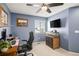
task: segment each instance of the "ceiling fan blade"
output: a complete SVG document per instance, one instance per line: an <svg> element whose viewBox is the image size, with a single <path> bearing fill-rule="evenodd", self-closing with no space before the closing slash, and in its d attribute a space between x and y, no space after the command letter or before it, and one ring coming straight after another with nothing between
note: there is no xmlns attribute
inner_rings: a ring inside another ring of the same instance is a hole
<svg viewBox="0 0 79 59"><path fill-rule="evenodd" d="M28 6L33 6L33 4L25 4Z"/></svg>
<svg viewBox="0 0 79 59"><path fill-rule="evenodd" d="M40 8L36 11L37 14L40 10L41 12L41 8Z"/></svg>
<svg viewBox="0 0 79 59"><path fill-rule="evenodd" d="M59 6L60 6L64 4L65 3L52 3L47 5L50 7Z"/></svg>
<svg viewBox="0 0 79 59"><path fill-rule="evenodd" d="M26 5L28 6L39 7L42 5L38 4L27 3Z"/></svg>
<svg viewBox="0 0 79 59"><path fill-rule="evenodd" d="M48 7L47 12L50 13L51 13L51 11Z"/></svg>

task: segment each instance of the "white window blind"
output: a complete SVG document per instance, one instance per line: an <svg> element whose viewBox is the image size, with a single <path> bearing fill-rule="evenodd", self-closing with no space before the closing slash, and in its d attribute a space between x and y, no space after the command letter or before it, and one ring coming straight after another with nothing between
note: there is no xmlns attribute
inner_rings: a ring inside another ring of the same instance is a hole
<svg viewBox="0 0 79 59"><path fill-rule="evenodd" d="M45 20L35 20L35 33L40 33L43 32L41 33L45 32Z"/></svg>

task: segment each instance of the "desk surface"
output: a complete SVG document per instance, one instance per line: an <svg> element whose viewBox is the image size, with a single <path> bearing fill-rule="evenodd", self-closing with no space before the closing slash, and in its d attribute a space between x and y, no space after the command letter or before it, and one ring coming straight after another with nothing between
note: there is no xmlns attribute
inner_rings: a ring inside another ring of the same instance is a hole
<svg viewBox="0 0 79 59"><path fill-rule="evenodd" d="M6 52L2 52L1 51L0 56L15 56L17 51L17 47L13 47L7 50L9 51Z"/></svg>

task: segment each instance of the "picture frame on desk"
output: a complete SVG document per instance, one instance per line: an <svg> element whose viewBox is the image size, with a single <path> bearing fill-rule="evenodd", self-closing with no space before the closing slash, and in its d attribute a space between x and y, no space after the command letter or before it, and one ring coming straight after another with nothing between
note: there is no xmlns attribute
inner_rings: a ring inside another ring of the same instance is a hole
<svg viewBox="0 0 79 59"><path fill-rule="evenodd" d="M28 26L28 19L21 18L17 18L16 23L17 26L20 27L24 27Z"/></svg>

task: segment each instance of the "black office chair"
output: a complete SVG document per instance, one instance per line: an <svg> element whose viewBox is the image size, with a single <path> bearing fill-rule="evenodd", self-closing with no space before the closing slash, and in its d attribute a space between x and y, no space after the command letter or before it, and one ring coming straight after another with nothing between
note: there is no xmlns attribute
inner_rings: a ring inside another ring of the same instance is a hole
<svg viewBox="0 0 79 59"><path fill-rule="evenodd" d="M28 53L27 52L32 50L32 44L34 39L34 35L32 31L30 32L29 33L29 40L28 41L26 40L21 40L27 43L25 44L24 44L20 46L19 46L18 51L19 55L21 53L24 53L24 56L30 55L31 54L33 57L33 53Z"/></svg>

